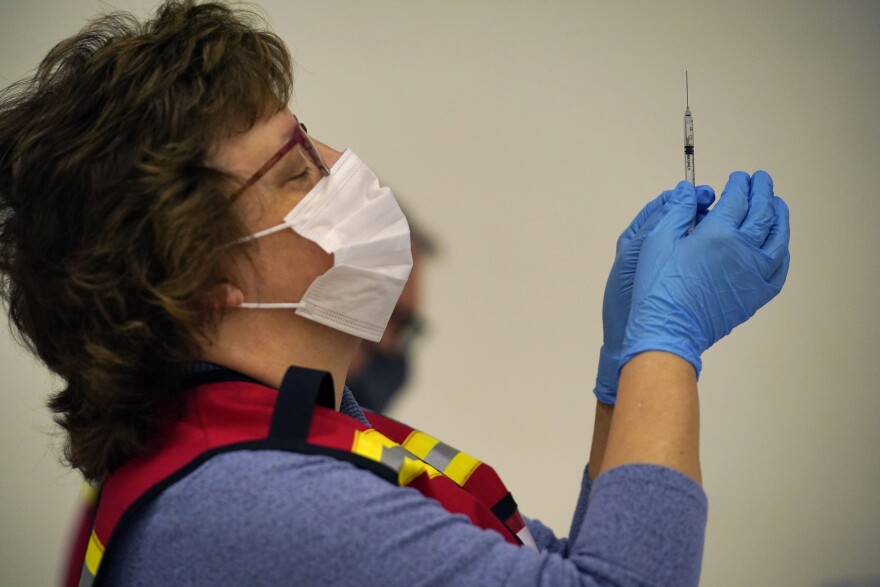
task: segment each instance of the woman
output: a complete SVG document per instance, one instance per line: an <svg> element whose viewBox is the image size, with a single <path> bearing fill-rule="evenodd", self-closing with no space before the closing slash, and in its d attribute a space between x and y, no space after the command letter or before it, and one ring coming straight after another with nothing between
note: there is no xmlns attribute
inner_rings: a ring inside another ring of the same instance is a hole
<svg viewBox="0 0 880 587"><path fill-rule="evenodd" d="M649 203L622 235L606 290L593 445L569 539L560 539L537 521L521 518L514 500L490 467L416 430L362 411L342 382L360 340L380 338L411 266L408 225L392 196L353 152L339 152L313 139L286 106L291 88L290 60L284 45L251 15L221 5L168 2L144 25L125 15L106 16L52 50L33 77L7 89L0 102L0 262L10 316L29 347L67 383L49 404L68 435L68 462L103 489L81 571L83 584L496 585L697 584L707 509L699 469L697 387L701 353L777 294L788 270L788 213L766 173L734 173L715 208L712 188L682 183Z"/></svg>

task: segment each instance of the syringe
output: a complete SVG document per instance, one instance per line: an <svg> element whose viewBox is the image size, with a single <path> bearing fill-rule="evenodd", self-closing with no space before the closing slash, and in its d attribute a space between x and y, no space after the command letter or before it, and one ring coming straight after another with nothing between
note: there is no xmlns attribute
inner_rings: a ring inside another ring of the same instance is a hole
<svg viewBox="0 0 880 587"><path fill-rule="evenodd" d="M684 116L684 143L685 165L685 180L695 185L694 180L694 131L692 114L689 108L689 98L688 75L686 70L686 108Z"/></svg>

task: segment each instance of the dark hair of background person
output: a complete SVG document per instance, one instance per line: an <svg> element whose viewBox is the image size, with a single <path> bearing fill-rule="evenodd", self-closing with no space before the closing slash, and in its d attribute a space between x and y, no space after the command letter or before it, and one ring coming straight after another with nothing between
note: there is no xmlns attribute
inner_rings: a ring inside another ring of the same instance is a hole
<svg viewBox="0 0 880 587"><path fill-rule="evenodd" d="M200 338L211 335L217 315L207 302L207 293L224 279L229 243L245 233L226 196L239 184L232 177L206 165L206 159L216 142L250 128L257 120L286 106L292 89L291 59L285 46L258 15L219 4L169 0L144 24L125 12L102 16L52 49L33 74L0 92L0 291L20 340L65 382L48 404L67 434L64 458L89 479L98 481L129 458L146 450L157 429L160 411L172 395L171 380L181 364L197 358Z"/></svg>

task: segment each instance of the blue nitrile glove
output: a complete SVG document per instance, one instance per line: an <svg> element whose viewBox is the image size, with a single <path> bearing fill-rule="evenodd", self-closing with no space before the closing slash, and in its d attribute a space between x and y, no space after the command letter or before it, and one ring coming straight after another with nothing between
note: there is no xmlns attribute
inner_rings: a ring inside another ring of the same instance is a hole
<svg viewBox="0 0 880 587"><path fill-rule="evenodd" d="M786 278L790 260L788 246L790 233L788 208L780 198L774 196L772 180L766 172L757 171L752 178L740 171L732 174L717 204L692 232L687 233L698 203L694 187L684 181L680 183L666 205L669 209L644 240L638 263L632 295L632 305L625 335L620 363L621 368L636 354L650 350L660 350L676 354L691 363L699 376L702 352L750 317L780 291Z"/></svg>
<svg viewBox="0 0 880 587"><path fill-rule="evenodd" d="M617 242L616 255L606 285L603 304L603 344L600 350L599 364L594 391L598 401L607 404L615 404L618 382L618 369L627 321L629 317L633 283L642 242L663 215L668 208L666 204L673 193L673 189L662 193L644 207L620 236ZM697 186L696 191L698 200L696 222L700 222L715 199L714 190L709 186Z"/></svg>

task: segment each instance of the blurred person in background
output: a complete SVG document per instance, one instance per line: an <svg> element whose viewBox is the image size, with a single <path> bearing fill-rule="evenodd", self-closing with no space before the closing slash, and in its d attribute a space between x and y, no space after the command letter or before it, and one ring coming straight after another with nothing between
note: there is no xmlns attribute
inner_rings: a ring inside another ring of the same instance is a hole
<svg viewBox="0 0 880 587"><path fill-rule="evenodd" d="M405 210L411 233L412 269L380 342L363 341L358 348L348 370L346 384L352 391L360 406L381 413L386 412L392 402L405 389L413 367L413 343L425 333L426 324L423 312L422 289L424 285L424 263L437 255L436 241L414 220L413 215Z"/></svg>

